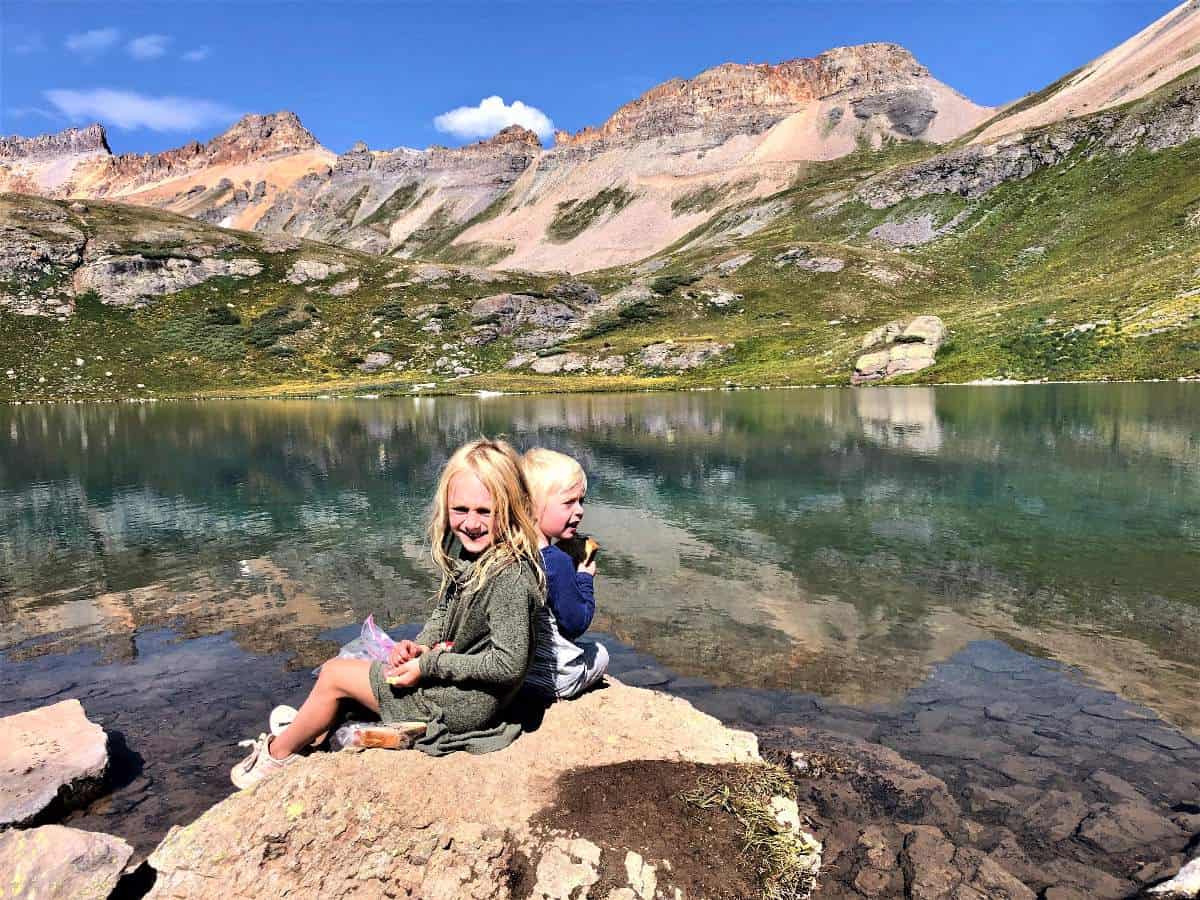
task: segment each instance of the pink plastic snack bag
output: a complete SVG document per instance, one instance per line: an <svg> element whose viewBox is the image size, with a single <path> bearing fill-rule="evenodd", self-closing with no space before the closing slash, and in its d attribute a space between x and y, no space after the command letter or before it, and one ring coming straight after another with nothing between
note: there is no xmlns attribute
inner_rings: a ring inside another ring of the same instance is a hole
<svg viewBox="0 0 1200 900"><path fill-rule="evenodd" d="M341 647L336 658L362 659L387 663L389 652L396 642L375 624L372 613L364 622L359 636ZM319 666L313 672L314 676L321 670Z"/></svg>

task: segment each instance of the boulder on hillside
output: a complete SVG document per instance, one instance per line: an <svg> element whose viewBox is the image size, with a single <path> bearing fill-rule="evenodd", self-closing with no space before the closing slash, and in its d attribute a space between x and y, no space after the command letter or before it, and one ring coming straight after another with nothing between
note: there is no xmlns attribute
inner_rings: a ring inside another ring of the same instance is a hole
<svg viewBox="0 0 1200 900"><path fill-rule="evenodd" d="M374 373L391 365L394 361L394 356L390 353L379 351L373 351L368 353L358 367L362 371L366 373Z"/></svg>
<svg viewBox="0 0 1200 900"><path fill-rule="evenodd" d="M733 345L709 341L691 343L680 345L670 341L648 345L640 351L637 358L639 363L647 368L685 371L697 368L717 358L732 349Z"/></svg>
<svg viewBox="0 0 1200 900"><path fill-rule="evenodd" d="M689 896L758 896L762 886L753 882L757 859L743 857L742 827L733 815L686 806L684 790L709 790L726 781L747 784L746 773L774 788L792 782L761 764L753 735L728 729L680 699L611 682L605 688L548 709L540 723L503 751L477 756L461 753L438 759L413 751L320 752L253 788L222 801L190 825L173 828L148 861L158 874L149 897L231 898L271 896L477 898L642 898ZM820 845L785 825L781 813L771 822L770 833L798 851L800 883L810 883L819 865Z"/></svg>
<svg viewBox="0 0 1200 900"><path fill-rule="evenodd" d="M358 290L360 286L360 279L353 277L336 283L328 289L328 293L333 296L338 297L344 296L352 293Z"/></svg>
<svg viewBox="0 0 1200 900"><path fill-rule="evenodd" d="M478 299L470 308L473 325L493 325L501 336L508 336L525 327L532 327L536 332L517 345L528 350L548 346L576 333L581 322L581 316L576 309L559 299L523 294L503 293ZM584 286L588 292L595 292L590 287Z"/></svg>
<svg viewBox="0 0 1200 900"><path fill-rule="evenodd" d="M347 271L345 264L339 262L330 263L309 259L300 259L295 261L289 270L286 279L289 283L298 285L313 281L322 281L332 276L341 274Z"/></svg>
<svg viewBox="0 0 1200 900"><path fill-rule="evenodd" d="M0 835L0 872L4 872L14 897L43 898L70 898L74 900L108 900L133 853L133 848L122 839L103 833L90 832L57 825L47 825L37 828L11 830Z"/></svg>
<svg viewBox="0 0 1200 900"><path fill-rule="evenodd" d="M792 248L777 255L773 258L776 269L791 266L813 273L838 273L845 267L845 261L839 258L824 256L813 256L809 248L801 246Z"/></svg>
<svg viewBox="0 0 1200 900"><path fill-rule="evenodd" d="M569 280L557 283L548 291L552 296L568 304L581 305L592 305L600 301L600 296L597 290L592 286L580 281Z"/></svg>
<svg viewBox="0 0 1200 900"><path fill-rule="evenodd" d="M182 257L148 258L139 254L105 256L85 264L75 272L73 279L74 290L78 295L93 290L105 304L120 307L140 305L148 298L177 292L220 276L243 278L260 274L263 268L257 260L250 258L188 258Z"/></svg>
<svg viewBox="0 0 1200 900"><path fill-rule="evenodd" d="M88 720L79 700L70 699L22 713L0 718L0 828L29 826L44 815L82 805L101 793L107 776L109 763L106 733L100 726Z"/></svg>
<svg viewBox="0 0 1200 900"><path fill-rule="evenodd" d="M850 383L855 385L920 371L934 364L937 351L943 343L947 331L940 317L922 314L908 321L896 320L878 327L867 333L862 340L862 349L872 350L856 360Z"/></svg>
<svg viewBox="0 0 1200 900"><path fill-rule="evenodd" d="M531 369L538 374L554 374L575 372L585 369L589 363L589 359L585 355L575 352L565 352L535 359L531 365Z"/></svg>

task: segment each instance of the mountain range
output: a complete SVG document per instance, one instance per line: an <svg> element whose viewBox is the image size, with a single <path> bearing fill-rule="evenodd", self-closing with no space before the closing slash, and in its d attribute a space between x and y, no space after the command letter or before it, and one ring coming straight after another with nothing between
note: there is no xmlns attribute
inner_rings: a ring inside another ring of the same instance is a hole
<svg viewBox="0 0 1200 900"><path fill-rule="evenodd" d="M328 151L291 112L246 116L220 136L161 153L113 155L101 124L30 138L0 137L0 339L11 396L128 394L128 379L96 382L64 362L48 374L19 356L20 338L85 362L79 300L99 322L109 315L148 343L140 384L175 394L230 385L378 381L382 371L399 383L455 379L471 385L654 384L1185 376L1200 374L1196 253L1200 205L1196 158L1200 4L1189 0L1113 50L1033 95L998 109L979 106L936 79L904 47L883 43L845 47L777 64L726 64L654 87L591 129L556 134L551 148L519 125L462 148ZM230 311L220 360L167 341L156 330L206 304L216 292ZM246 336L266 312L294 329L261 347ZM1002 331L980 325L981 300ZM302 275L309 265L337 270L321 279Z"/></svg>

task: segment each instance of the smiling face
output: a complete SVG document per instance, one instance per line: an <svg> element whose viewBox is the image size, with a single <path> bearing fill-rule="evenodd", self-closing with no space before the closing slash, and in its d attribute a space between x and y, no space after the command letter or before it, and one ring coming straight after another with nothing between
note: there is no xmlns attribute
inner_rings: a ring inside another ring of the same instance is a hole
<svg viewBox="0 0 1200 900"><path fill-rule="evenodd" d="M538 521L539 527L545 537L552 540L573 538L584 515L583 505L585 490L581 483L576 483L566 488L549 491Z"/></svg>
<svg viewBox="0 0 1200 900"><path fill-rule="evenodd" d="M447 513L450 530L458 537L467 553L474 555L481 554L492 545L494 537L494 502L489 491L475 474L469 471L460 471L452 477L448 485L447 502Z"/></svg>

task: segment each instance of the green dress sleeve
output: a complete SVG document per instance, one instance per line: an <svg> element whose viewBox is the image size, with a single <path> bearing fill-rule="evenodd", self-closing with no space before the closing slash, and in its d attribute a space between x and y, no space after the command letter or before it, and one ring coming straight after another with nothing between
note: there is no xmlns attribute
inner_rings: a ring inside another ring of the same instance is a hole
<svg viewBox="0 0 1200 900"><path fill-rule="evenodd" d="M515 685L523 679L528 669L532 646L532 616L537 597L536 585L526 566L517 562L500 573L482 591L476 602L482 601L490 634L490 644L479 653L460 653L439 649L423 654L419 659L422 678L439 680L451 683L482 682L505 686Z"/></svg>

